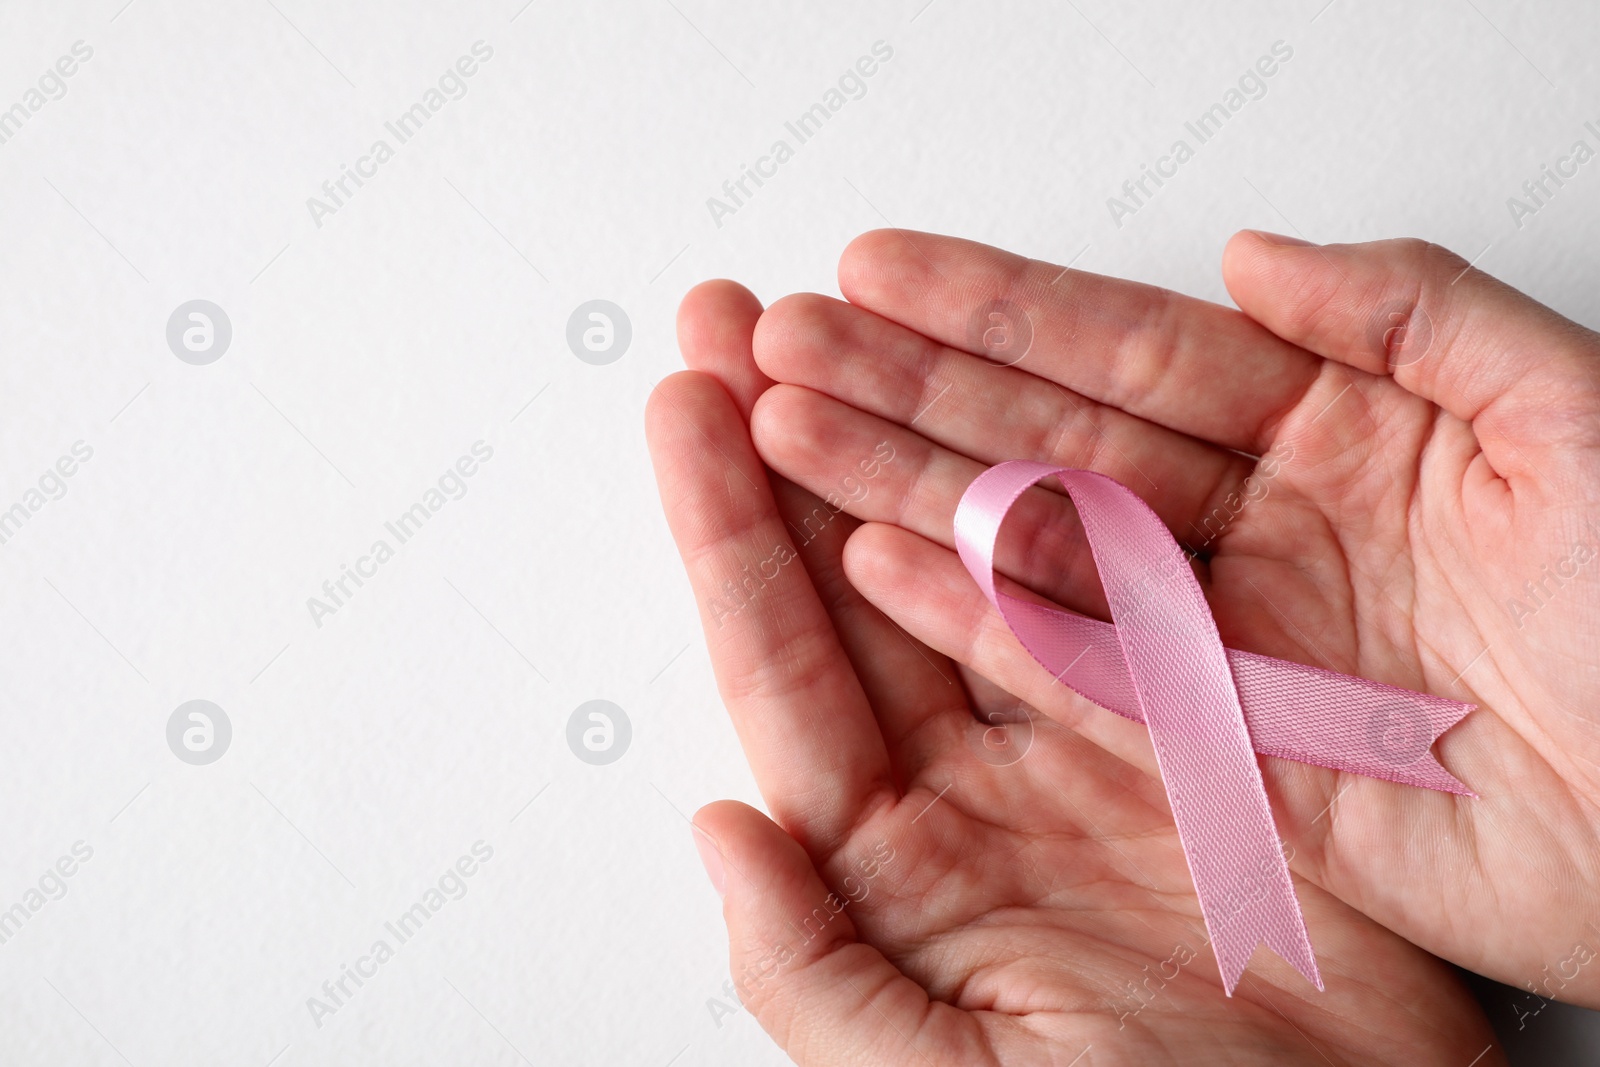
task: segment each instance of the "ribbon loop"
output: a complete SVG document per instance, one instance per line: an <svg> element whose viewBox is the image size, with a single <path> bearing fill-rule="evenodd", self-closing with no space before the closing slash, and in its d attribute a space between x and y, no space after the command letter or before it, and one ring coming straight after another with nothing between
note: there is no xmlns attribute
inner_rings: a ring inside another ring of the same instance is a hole
<svg viewBox="0 0 1600 1067"><path fill-rule="evenodd" d="M1104 474L1015 460L981 473L964 494L954 519L957 549L968 570L1027 650L1059 680L1103 707L1147 725L1226 990L1230 996L1256 945L1263 941L1321 990L1321 981L1255 758L1257 752L1449 792L1469 794L1428 752L1433 739L1464 716L1471 706L1223 646L1208 604L1183 552L1157 515L1132 491ZM993 551L1005 513L1030 486L1055 475L1078 510L1111 609L1112 624L1000 594L994 584Z"/></svg>

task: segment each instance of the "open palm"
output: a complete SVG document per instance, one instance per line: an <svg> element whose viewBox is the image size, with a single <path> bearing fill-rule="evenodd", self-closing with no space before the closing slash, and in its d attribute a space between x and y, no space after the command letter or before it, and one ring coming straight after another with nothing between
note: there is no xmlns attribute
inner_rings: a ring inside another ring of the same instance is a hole
<svg viewBox="0 0 1600 1067"><path fill-rule="evenodd" d="M847 565L907 563L870 545L873 533L818 497L867 501L886 494L914 457L875 441L841 440L832 482L814 494L769 473L755 453L745 421L769 385L750 356L760 305L732 284L711 283L691 293L680 316L680 337L692 371L666 379L652 397L647 421L663 502L698 598L720 687L775 822L743 804L714 803L696 815L697 838L724 899L734 980L745 1003L790 1056L802 1064L1431 1063L1494 1063L1486 1024L1445 967L1313 884L1297 885L1328 990L1318 994L1284 963L1262 952L1232 1000L1224 996L1161 784L1142 770L1058 723L1029 717L1026 709L905 634L859 594L845 575Z"/></svg>
<svg viewBox="0 0 1600 1067"><path fill-rule="evenodd" d="M1295 851L1292 870L1422 947L1501 981L1600 1007L1600 523L1600 339L1436 248L1414 240L1322 247L1246 232L1229 243L1223 274L1243 313L1146 286L1070 271L955 239L883 230L856 240L840 263L845 302L803 294L776 303L759 322L754 347L760 369L779 382L756 405L751 424L760 456L778 473L819 494L837 486L852 457L882 440L898 457L847 510L864 521L844 554L853 585L912 634L1121 757L1155 773L1144 729L1094 707L1058 685L1016 644L951 552L951 520L961 492L986 465L1016 457L1098 470L1138 491L1190 550L1226 645L1479 704L1436 748L1443 764L1481 796L1461 797L1274 759L1261 760L1279 830ZM1000 542L997 569L1023 587L1076 610L1107 617L1088 551L1066 497L1039 487L1019 504ZM1370 724L1404 763L1428 742L1401 722Z"/></svg>

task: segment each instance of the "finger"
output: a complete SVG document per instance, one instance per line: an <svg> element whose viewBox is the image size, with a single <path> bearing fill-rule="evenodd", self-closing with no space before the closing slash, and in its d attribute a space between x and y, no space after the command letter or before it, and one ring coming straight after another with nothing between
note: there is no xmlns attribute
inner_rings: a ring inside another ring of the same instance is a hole
<svg viewBox="0 0 1600 1067"><path fill-rule="evenodd" d="M752 355L751 339L763 309L758 299L745 287L733 281L718 279L704 282L691 289L681 301L677 316L677 333L680 349L688 367L711 375L721 382L746 421L757 397L773 383L756 365Z"/></svg>
<svg viewBox="0 0 1600 1067"><path fill-rule="evenodd" d="M962 495L986 465L935 445L915 432L806 389L779 384L762 397L753 414L752 436L765 461L786 477L817 492L828 492L831 500L862 521L894 523L947 547L954 548L954 516ZM1005 519L996 548L996 570L1069 609L1103 619L1109 617L1101 583L1080 521L1067 495L1038 485L1024 492ZM1202 550L1215 543L1240 508L1220 508L1185 522L1178 538ZM851 467L840 455L866 455L870 449L882 462ZM1205 565L1196 563L1196 573L1204 585L1209 580Z"/></svg>
<svg viewBox="0 0 1600 1067"><path fill-rule="evenodd" d="M752 438L764 461L785 477L815 492L825 493L858 520L896 524L948 548L954 548L954 516L960 497L986 465L934 444L910 429L855 409L828 396L796 386L777 385L758 402L752 418ZM995 556L997 570L1076 611L1106 617L1107 606L1081 526L1066 495L1033 486L1019 500L1003 525ZM871 454L878 461L863 468L840 457Z"/></svg>
<svg viewBox="0 0 1600 1067"><path fill-rule="evenodd" d="M1429 400L1469 423L1488 412L1506 424L1524 426L1530 438L1572 430L1562 412L1592 411L1596 390L1595 355L1600 352L1600 338L1435 245L1412 239L1318 246L1246 230L1232 237L1223 256L1224 281L1243 310L1280 336L1319 355L1376 375L1390 375L1405 390Z"/></svg>
<svg viewBox="0 0 1600 1067"><path fill-rule="evenodd" d="M1097 706L1055 679L1022 645L980 591L954 552L896 526L869 522L851 538L844 556L846 574L863 595L923 643L969 668L1058 723L1068 727L1114 755L1153 776L1159 773L1146 727ZM998 584L1003 593L1029 601L1044 602L1025 589L1003 579Z"/></svg>
<svg viewBox="0 0 1600 1067"><path fill-rule="evenodd" d="M801 566L735 403L715 380L696 372L680 372L663 381L652 394L646 413L646 428L664 509L700 606L702 624L721 691L757 781L773 815L803 843L826 856L872 804L895 796L883 740L864 694L812 585Z"/></svg>
<svg viewBox="0 0 1600 1067"><path fill-rule="evenodd" d="M764 1028L795 1061L813 1067L867 1063L891 1065L978 1061L983 1037L971 1016L945 1004L932 1002L924 990L902 974L878 950L858 941L845 898L829 890L804 850L770 820L746 805L724 800L701 809L695 817L696 838L714 885L720 881L729 940L731 974L739 997Z"/></svg>
<svg viewBox="0 0 1600 1067"><path fill-rule="evenodd" d="M779 477L771 480L776 505L878 721L893 764L897 785L907 786L937 753L957 742L972 717L953 665L913 641L881 612L866 602L844 577L840 556L845 542L858 523L821 499L829 491L813 494ZM687 365L718 378L747 421L758 397L774 383L756 367L751 340L762 311L759 301L743 285L718 279L698 285L685 296L677 317L679 342Z"/></svg>
<svg viewBox="0 0 1600 1067"><path fill-rule="evenodd" d="M1031 341L1018 367L1094 400L1199 439L1258 455L1272 444L1274 426L1315 380L1320 362L1234 310L1150 286L1062 268L956 238L897 230L878 230L857 237L840 257L839 282L845 298L941 343L982 356L992 303L1001 300L1023 316L1009 325L1031 331Z"/></svg>
<svg viewBox="0 0 1600 1067"><path fill-rule="evenodd" d="M841 560L845 544L861 522L836 510L810 492L783 478L774 478L774 496L821 603L828 614L876 718L893 770L897 791L908 789L931 762L960 742L973 717L967 693L954 666L945 657L925 647L862 596L848 580Z"/></svg>
<svg viewBox="0 0 1600 1067"><path fill-rule="evenodd" d="M1185 525L1228 496L1249 473L1254 464L1247 458L1085 398L1019 367L1004 367L931 340L881 316L824 296L801 294L778 301L760 318L755 337L756 360L771 377L826 393L854 407L910 427L942 446L990 464L1017 458L1097 470L1135 489L1183 537Z"/></svg>

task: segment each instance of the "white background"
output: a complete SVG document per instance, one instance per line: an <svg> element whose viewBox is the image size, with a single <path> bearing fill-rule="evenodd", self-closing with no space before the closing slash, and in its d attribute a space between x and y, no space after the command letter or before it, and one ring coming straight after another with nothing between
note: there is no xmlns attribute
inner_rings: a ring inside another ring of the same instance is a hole
<svg viewBox="0 0 1600 1067"><path fill-rule="evenodd" d="M12 905L78 840L94 854L0 951L0 1062L153 1065L415 1063L751 1064L784 1062L747 1013L716 1014L727 970L720 913L693 850L685 817L712 798L756 795L715 691L689 590L660 516L640 423L650 386L679 366L672 317L682 291L706 276L739 277L767 301L795 288L833 291L836 256L852 235L884 224L947 232L1224 301L1217 263L1228 234L1252 226L1328 241L1417 234L1441 242L1589 326L1600 326L1600 160L1517 228L1505 201L1600 121L1596 6L1480 0L998 4L971 0L755 5L678 0L423 3L158 0L0 3L0 109L12 105L80 39L94 55L0 152L0 508L10 507L79 439L94 455L0 550L0 909ZM450 504L319 629L305 605L479 439L495 452ZM1280 40L1294 56L1147 206L1115 226L1106 202ZM480 839L494 856L339 1012L315 1025L307 1002ZM717 225L705 204L881 40L894 56L747 204ZM467 87L318 227L305 202L356 159L477 40L494 49ZM632 747L609 767L580 763L564 740L568 714L594 697L616 701L632 719ZM166 746L168 715L194 697L216 701L232 720L232 747L212 766L186 766ZM195 297L226 309L234 340L219 362L192 367L167 349L167 317ZM564 341L572 309L602 297L632 318L632 347L606 367L580 362Z"/></svg>

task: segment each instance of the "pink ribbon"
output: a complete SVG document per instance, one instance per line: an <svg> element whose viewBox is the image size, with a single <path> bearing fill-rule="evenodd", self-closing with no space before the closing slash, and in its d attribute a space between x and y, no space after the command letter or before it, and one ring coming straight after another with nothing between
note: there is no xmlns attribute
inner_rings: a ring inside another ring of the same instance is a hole
<svg viewBox="0 0 1600 1067"><path fill-rule="evenodd" d="M1258 942L1263 942L1319 988L1323 987L1273 821L1255 752L1421 787L1472 796L1428 751L1434 739L1472 710L1470 705L1225 647L1187 557L1157 515L1131 490L1103 474L1014 460L991 468L969 485L956 511L955 538L960 558L1021 643L1052 675L1096 704L1147 725L1226 991L1230 997ZM1004 515L1028 487L1054 474L1076 507L1104 587L1113 624L1000 594L994 584L994 547Z"/></svg>

